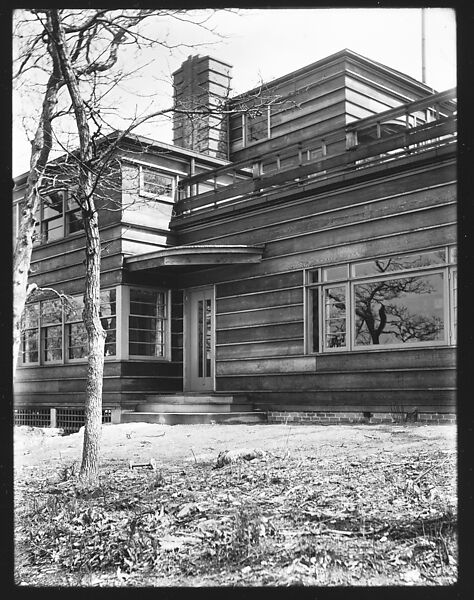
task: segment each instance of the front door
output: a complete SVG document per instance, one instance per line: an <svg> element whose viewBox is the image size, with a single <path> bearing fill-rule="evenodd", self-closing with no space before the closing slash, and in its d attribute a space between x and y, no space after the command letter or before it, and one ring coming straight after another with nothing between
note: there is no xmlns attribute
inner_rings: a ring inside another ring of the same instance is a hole
<svg viewBox="0 0 474 600"><path fill-rule="evenodd" d="M214 391L214 323L215 319L214 310L215 303L213 287L185 289L184 301L184 391Z"/></svg>

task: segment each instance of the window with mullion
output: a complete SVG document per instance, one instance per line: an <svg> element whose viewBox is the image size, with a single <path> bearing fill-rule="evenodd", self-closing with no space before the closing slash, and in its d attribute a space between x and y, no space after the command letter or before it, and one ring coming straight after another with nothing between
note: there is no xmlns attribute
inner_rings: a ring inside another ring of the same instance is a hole
<svg viewBox="0 0 474 600"><path fill-rule="evenodd" d="M162 358L165 356L166 320L166 294L161 291L148 290L132 288L130 292L129 337L129 354L132 356L138 356Z"/></svg>
<svg viewBox="0 0 474 600"><path fill-rule="evenodd" d="M361 350L379 347L383 348L437 345L455 342L456 314L456 302L455 255L453 250L445 248L423 251L374 259L348 264L309 270L306 274L307 300L307 318L306 335L308 352L326 352L346 350Z"/></svg>
<svg viewBox="0 0 474 600"><path fill-rule="evenodd" d="M175 177L166 173L161 172L152 168L141 166L140 169L140 195L152 198L166 198L172 200L174 196L175 181Z"/></svg>
<svg viewBox="0 0 474 600"><path fill-rule="evenodd" d="M106 334L105 348L104 349L105 356L116 356L116 292L115 288L110 290L101 290L101 298L100 315L102 326Z"/></svg>
<svg viewBox="0 0 474 600"><path fill-rule="evenodd" d="M347 348L347 284L339 285L323 286L324 328L324 348L327 350L338 348Z"/></svg>
<svg viewBox="0 0 474 600"><path fill-rule="evenodd" d="M61 299L56 299L41 301L41 312L40 310L41 326L42 362L57 362L62 361L63 355L63 309Z"/></svg>
<svg viewBox="0 0 474 600"><path fill-rule="evenodd" d="M43 241L48 242L64 237L64 220L65 200L66 190L53 190L42 195L41 233Z"/></svg>
<svg viewBox="0 0 474 600"><path fill-rule="evenodd" d="M39 363L39 303L26 305L24 311L22 321L21 352L21 364L35 364Z"/></svg>

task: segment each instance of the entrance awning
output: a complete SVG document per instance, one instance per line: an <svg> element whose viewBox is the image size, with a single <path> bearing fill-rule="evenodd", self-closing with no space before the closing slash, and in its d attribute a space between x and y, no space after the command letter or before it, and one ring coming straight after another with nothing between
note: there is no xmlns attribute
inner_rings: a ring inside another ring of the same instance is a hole
<svg viewBox="0 0 474 600"><path fill-rule="evenodd" d="M124 262L129 271L137 271L161 268L192 267L208 267L226 265L237 265L261 262L264 246L234 245L191 245L189 246L176 246L140 255L126 257Z"/></svg>

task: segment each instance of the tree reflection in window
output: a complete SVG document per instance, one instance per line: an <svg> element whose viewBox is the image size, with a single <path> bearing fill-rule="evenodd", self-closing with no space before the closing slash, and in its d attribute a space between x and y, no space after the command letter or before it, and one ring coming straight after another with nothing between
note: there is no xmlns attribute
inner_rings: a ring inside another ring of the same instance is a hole
<svg viewBox="0 0 474 600"><path fill-rule="evenodd" d="M430 275L392 279L358 284L354 285L355 309L355 345L393 344L436 341L444 339L443 296L443 275L439 273Z"/></svg>
<svg viewBox="0 0 474 600"><path fill-rule="evenodd" d="M324 298L326 331L325 336L325 344L327 348L338 348L346 346L346 286L336 286L325 289Z"/></svg>

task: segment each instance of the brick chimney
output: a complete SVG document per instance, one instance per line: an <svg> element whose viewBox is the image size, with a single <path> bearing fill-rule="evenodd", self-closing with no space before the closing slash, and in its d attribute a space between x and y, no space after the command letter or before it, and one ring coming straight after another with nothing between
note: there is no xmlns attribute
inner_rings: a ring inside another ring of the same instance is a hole
<svg viewBox="0 0 474 600"><path fill-rule="evenodd" d="M209 56L202 57L197 55L189 57L173 75L174 81L174 108L190 113L175 112L173 124L173 143L178 146L209 155L216 158L228 159L228 117L219 110L229 97L232 66ZM211 114L192 114L192 111L204 111L208 108L216 110Z"/></svg>

